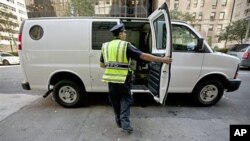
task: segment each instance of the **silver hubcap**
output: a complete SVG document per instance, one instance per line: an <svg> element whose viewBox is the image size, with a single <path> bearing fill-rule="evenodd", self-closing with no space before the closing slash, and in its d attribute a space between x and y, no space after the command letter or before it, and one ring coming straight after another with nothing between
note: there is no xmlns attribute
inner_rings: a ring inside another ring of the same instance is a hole
<svg viewBox="0 0 250 141"><path fill-rule="evenodd" d="M77 93L75 89L69 86L64 86L60 88L59 91L59 97L62 101L66 103L70 103L74 102L77 98Z"/></svg>
<svg viewBox="0 0 250 141"><path fill-rule="evenodd" d="M218 88L214 85L208 85L206 86L201 90L200 97L202 101L206 102L210 102L212 101L217 97L218 93Z"/></svg>

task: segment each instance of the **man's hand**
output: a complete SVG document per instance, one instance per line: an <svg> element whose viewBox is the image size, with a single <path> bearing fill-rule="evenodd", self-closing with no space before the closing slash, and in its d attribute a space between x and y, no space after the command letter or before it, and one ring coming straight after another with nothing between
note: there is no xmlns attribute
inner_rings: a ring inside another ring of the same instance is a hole
<svg viewBox="0 0 250 141"><path fill-rule="evenodd" d="M100 66L101 68L105 68L105 64L100 62Z"/></svg>
<svg viewBox="0 0 250 141"><path fill-rule="evenodd" d="M172 58L168 57L170 56L166 56L162 58L162 62L168 64L170 64L172 62Z"/></svg>

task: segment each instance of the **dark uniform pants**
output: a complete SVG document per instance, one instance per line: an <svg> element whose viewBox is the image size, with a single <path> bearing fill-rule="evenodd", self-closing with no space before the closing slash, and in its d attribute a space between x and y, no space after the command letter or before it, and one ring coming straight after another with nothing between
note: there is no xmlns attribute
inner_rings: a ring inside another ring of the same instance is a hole
<svg viewBox="0 0 250 141"><path fill-rule="evenodd" d="M130 88L130 84L127 82L124 83L126 84L111 83L107 84L109 85L109 99L111 103L114 110L116 122L118 126L124 129L126 129L130 127L130 118L129 120L130 114L130 107L133 102L133 99L131 95Z"/></svg>

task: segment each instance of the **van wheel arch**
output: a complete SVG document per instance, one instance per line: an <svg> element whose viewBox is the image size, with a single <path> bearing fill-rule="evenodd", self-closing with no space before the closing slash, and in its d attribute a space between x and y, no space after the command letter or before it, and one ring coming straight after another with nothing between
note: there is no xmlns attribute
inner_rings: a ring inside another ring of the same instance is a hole
<svg viewBox="0 0 250 141"><path fill-rule="evenodd" d="M222 75L217 74L215 75L210 75L203 78L198 82L193 90L192 95L193 93L193 99L197 105L202 106L211 106L215 104L220 100L224 93L224 90L228 83L226 77ZM213 98L209 99L211 100L205 98L204 95L207 95L204 93L208 93L210 94L212 93Z"/></svg>
<svg viewBox="0 0 250 141"><path fill-rule="evenodd" d="M53 96L56 102L61 106L69 108L79 106L83 101L85 97L86 93L85 87L83 82L82 81L77 75L67 72L61 72L56 74L51 77L49 85L53 85ZM66 93L71 93L75 96L70 100L64 99L62 95ZM65 92L66 91L68 92Z"/></svg>

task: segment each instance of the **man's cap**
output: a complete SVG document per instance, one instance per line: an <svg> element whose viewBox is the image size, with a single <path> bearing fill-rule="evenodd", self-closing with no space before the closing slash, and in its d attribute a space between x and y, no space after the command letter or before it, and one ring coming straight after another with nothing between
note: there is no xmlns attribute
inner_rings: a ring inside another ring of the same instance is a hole
<svg viewBox="0 0 250 141"><path fill-rule="evenodd" d="M110 31L114 33L118 32L122 32L125 31L125 28L123 23L119 23L121 24L118 24L111 28Z"/></svg>

